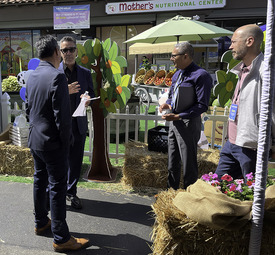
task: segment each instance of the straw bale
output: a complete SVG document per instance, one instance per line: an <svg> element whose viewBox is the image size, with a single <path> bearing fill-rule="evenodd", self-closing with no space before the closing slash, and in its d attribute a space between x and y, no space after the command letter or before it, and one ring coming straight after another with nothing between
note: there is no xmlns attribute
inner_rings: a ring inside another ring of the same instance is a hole
<svg viewBox="0 0 275 255"><path fill-rule="evenodd" d="M213 149L203 150L199 149L198 152L198 160L199 178L203 175L203 174L211 172L215 172L216 169L219 161L220 155L220 151L217 149Z"/></svg>
<svg viewBox="0 0 275 255"><path fill-rule="evenodd" d="M158 188L167 188L167 175L168 171L167 167L168 163L168 154L161 153L148 150L148 145L144 143L138 142L130 142L125 144L125 160L123 170L123 176L122 181L126 184L135 187L139 187L144 186ZM215 170L217 166L219 158L219 150L210 149L208 150L198 150L198 156L199 178L204 174Z"/></svg>
<svg viewBox="0 0 275 255"><path fill-rule="evenodd" d="M243 228L237 231L215 230L209 227L201 225L189 218L187 218L185 214L173 205L173 200L177 194L183 190L174 191L172 188L167 191L163 191L159 193L156 201L152 206L155 217L155 222L152 234L153 245L152 247L153 255L186 255L190 254L203 255L216 255L218 254L225 255L248 254L249 240L250 237L251 223L246 224ZM272 227L273 226L265 225L263 231L261 255L268 255L275 254L275 233Z"/></svg>
<svg viewBox="0 0 275 255"><path fill-rule="evenodd" d="M33 176L34 169L34 165L32 156L31 155L30 150L31 149L13 145L1 145L0 148L0 174L6 174L22 176L29 176L27 177Z"/></svg>
<svg viewBox="0 0 275 255"><path fill-rule="evenodd" d="M145 186L151 187L162 188L166 186L167 178L167 154L160 153L151 151L148 151L148 145L144 143L136 142L130 142L125 145L125 161L123 169L123 176L122 181L126 184L136 187Z"/></svg>

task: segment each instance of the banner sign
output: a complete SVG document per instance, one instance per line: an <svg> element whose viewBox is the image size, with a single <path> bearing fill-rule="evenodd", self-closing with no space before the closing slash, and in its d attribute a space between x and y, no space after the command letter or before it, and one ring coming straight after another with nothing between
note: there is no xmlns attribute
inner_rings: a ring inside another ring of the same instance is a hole
<svg viewBox="0 0 275 255"><path fill-rule="evenodd" d="M204 9L223 8L226 4L226 0L196 0L190 1L186 0L155 0L151 1L146 1L124 2L115 2L106 4L105 10L107 14L122 14L137 13L152 12L171 11L194 10L200 9Z"/></svg>
<svg viewBox="0 0 275 255"><path fill-rule="evenodd" d="M54 28L55 30L62 29L81 29L90 28L90 5L75 5L73 6L54 6L53 8Z"/></svg>

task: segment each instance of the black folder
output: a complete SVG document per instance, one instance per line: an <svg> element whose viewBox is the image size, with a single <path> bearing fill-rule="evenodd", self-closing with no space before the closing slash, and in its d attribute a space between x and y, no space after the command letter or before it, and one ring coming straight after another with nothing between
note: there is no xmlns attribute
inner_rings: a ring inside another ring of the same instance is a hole
<svg viewBox="0 0 275 255"><path fill-rule="evenodd" d="M179 113L183 112L195 104L196 100L195 88L192 86L190 87L181 87L177 88L179 89L176 100L175 105L175 112L178 113Z"/></svg>

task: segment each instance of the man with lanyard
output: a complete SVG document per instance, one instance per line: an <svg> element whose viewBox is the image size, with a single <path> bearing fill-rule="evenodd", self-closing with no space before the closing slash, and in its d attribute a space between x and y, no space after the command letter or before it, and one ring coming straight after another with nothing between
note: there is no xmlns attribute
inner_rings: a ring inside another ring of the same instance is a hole
<svg viewBox="0 0 275 255"><path fill-rule="evenodd" d="M203 69L198 66L193 62L194 50L191 44L184 42L175 45L170 59L178 70L173 76L167 102L162 104L159 109L161 113L166 109L171 110L173 113L167 113L162 116L163 120L170 121L168 140L168 188L178 189L180 184L181 164L183 168L183 185L185 189L196 181L198 177L197 152L197 144L200 138L201 128L201 114L207 110L213 83L210 75Z"/></svg>
<svg viewBox="0 0 275 255"><path fill-rule="evenodd" d="M233 179L242 178L246 179L246 173L255 172L256 166L257 147L259 127L260 102L264 62L264 56L260 49L261 44L263 40L263 31L256 25L250 24L241 27L236 30L232 36L230 50L232 50L232 55L235 60L243 60L230 71L238 75L239 79L232 99L232 103L229 116L228 127L228 138L221 152L218 166L216 170L216 173L220 179L225 173L231 175Z"/></svg>
<svg viewBox="0 0 275 255"><path fill-rule="evenodd" d="M69 90L70 98L70 104L71 116L78 106L80 102L81 98L87 90L89 94L89 98L94 97L93 85L92 80L91 71L83 67L76 64L75 60L77 56L76 40L72 37L68 36L64 36L60 41L60 48L61 54L63 61L60 63L59 70L65 73L68 81ZM87 129L88 129L87 116L79 116L77 117L72 117L72 130L74 141L70 147L69 160L68 178L67 199L71 202L71 206L76 209L81 209L82 205L81 201L77 195L77 183L79 179L81 170ZM86 101L86 107L90 104L91 101Z"/></svg>

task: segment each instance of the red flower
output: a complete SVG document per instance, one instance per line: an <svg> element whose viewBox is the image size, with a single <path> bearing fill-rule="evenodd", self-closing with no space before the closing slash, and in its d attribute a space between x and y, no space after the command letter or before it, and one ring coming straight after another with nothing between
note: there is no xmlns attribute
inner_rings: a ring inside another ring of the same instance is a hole
<svg viewBox="0 0 275 255"><path fill-rule="evenodd" d="M247 185L250 186L254 183L251 181L247 181Z"/></svg>
<svg viewBox="0 0 275 255"><path fill-rule="evenodd" d="M221 179L222 180L228 181L229 182L233 180L233 179L230 175L226 174L222 176Z"/></svg>

